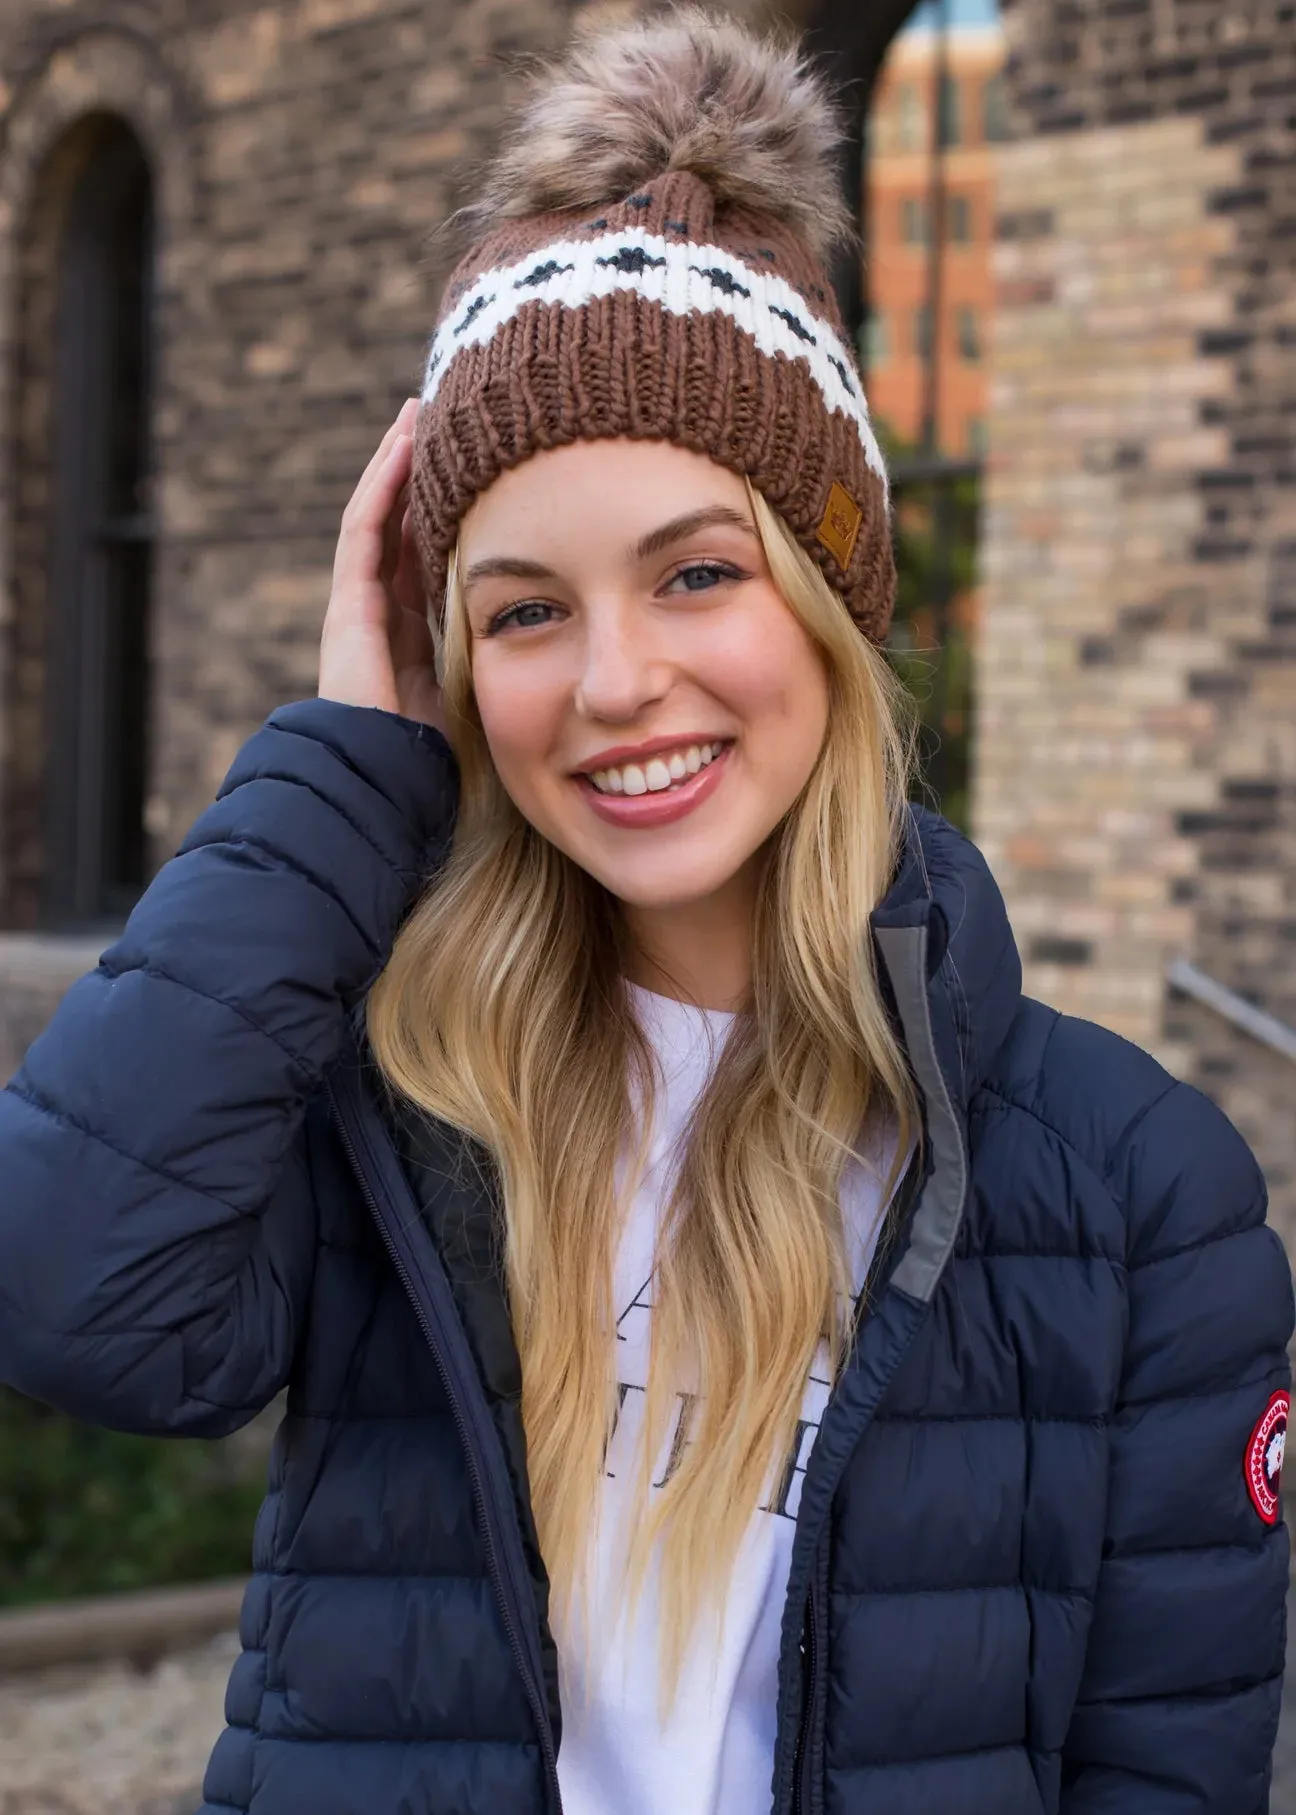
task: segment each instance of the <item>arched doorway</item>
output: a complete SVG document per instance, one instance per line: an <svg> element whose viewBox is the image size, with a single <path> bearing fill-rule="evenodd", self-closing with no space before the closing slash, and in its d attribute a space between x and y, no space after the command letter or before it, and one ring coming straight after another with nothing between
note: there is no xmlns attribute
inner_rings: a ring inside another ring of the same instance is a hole
<svg viewBox="0 0 1296 1815"><path fill-rule="evenodd" d="M892 43L918 5L919 0L877 0L865 7L857 0L812 0L801 9L804 20L804 41L839 95L847 128L842 183L853 207L858 207L869 109L876 81ZM857 334L866 316L864 272L857 258L844 256L833 276L847 327Z"/></svg>
<svg viewBox="0 0 1296 1815"><path fill-rule="evenodd" d="M121 917L144 886L147 860L144 820L150 724L149 634L152 527L148 496L154 241L153 183L146 158L137 137L122 120L104 114L74 128L77 158L63 213L53 278L45 657L46 745L42 919L50 927L84 926Z"/></svg>
<svg viewBox="0 0 1296 1815"><path fill-rule="evenodd" d="M808 20L807 41L839 93L848 128L842 183L861 224L864 256L845 255L833 276L844 316L857 341L872 410L892 476L899 590L890 656L916 701L921 788L937 808L966 826L973 711L972 670L984 415L976 409L985 307L974 311L963 291L972 273L973 222L979 252L987 252L994 210L985 181L972 199L959 162L987 163L988 89L979 66L974 80L962 68L967 25L997 15L993 0L884 0L864 9L856 0L817 0ZM975 261L977 276L989 274L988 253Z"/></svg>

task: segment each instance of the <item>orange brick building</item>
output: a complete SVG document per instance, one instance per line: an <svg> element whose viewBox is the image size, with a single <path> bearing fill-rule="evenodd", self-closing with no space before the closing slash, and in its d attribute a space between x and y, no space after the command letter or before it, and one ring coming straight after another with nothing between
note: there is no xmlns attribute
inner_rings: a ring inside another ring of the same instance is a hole
<svg viewBox="0 0 1296 1815"><path fill-rule="evenodd" d="M866 290L871 308L865 355L872 411L901 439L916 443L922 428L924 353L930 333L928 278L932 217L930 186L936 45L930 30L911 30L896 39L880 75L870 113L866 184ZM985 363L993 293L991 254L994 237L993 146L1005 133L1002 81L1003 37L996 26L952 28L948 43L948 77L943 107L945 207L942 300L940 311L938 445L948 455L977 455L983 450L988 406Z"/></svg>

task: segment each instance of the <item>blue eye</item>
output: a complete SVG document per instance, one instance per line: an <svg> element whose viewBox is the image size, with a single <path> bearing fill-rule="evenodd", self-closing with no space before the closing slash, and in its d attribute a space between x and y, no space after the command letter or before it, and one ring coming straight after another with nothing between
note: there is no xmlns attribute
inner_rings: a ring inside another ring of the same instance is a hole
<svg viewBox="0 0 1296 1815"><path fill-rule="evenodd" d="M493 617L487 625L486 634L493 635L510 627L527 628L538 627L549 620L541 614L550 613L554 608L543 601L534 600L520 602L504 609Z"/></svg>
<svg viewBox="0 0 1296 1815"><path fill-rule="evenodd" d="M682 583L685 592L694 594L710 591L723 582L740 580L745 577L740 570L726 563L707 561L687 564L672 577L671 586Z"/></svg>

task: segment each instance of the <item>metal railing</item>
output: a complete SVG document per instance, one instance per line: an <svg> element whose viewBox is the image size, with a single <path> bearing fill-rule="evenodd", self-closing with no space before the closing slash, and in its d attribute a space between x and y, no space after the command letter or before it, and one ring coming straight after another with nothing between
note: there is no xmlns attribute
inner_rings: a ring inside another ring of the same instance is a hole
<svg viewBox="0 0 1296 1815"><path fill-rule="evenodd" d="M1296 1064L1296 1030L1210 976L1186 959L1178 958L1167 967L1166 978L1171 987L1203 1004L1257 1041Z"/></svg>

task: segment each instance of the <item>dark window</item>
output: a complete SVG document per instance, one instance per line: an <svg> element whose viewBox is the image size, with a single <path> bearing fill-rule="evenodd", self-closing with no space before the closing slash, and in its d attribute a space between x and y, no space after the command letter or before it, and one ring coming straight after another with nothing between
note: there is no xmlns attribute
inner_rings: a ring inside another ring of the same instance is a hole
<svg viewBox="0 0 1296 1815"><path fill-rule="evenodd" d="M901 150L912 151L923 148L925 137L924 106L916 88L912 83L905 83L900 86L897 97L896 110L898 144Z"/></svg>
<svg viewBox="0 0 1296 1815"><path fill-rule="evenodd" d="M981 357L980 324L975 310L963 306L957 312L957 343L961 358L967 363L978 363Z"/></svg>
<svg viewBox="0 0 1296 1815"><path fill-rule="evenodd" d="M929 305L923 304L913 312L913 350L916 357L926 359L930 357L933 349L932 336L932 317Z"/></svg>
<svg viewBox="0 0 1296 1815"><path fill-rule="evenodd" d="M966 429L966 440L967 452L972 458L981 459L986 456L988 445L987 425L984 417L975 416L967 418Z"/></svg>
<svg viewBox="0 0 1296 1815"><path fill-rule="evenodd" d="M992 143L1006 141L1009 137L1006 88L1003 73L996 73L987 79L983 88L983 132L985 140Z"/></svg>
<svg viewBox="0 0 1296 1815"><path fill-rule="evenodd" d="M962 89L958 78L947 75L941 84L940 97L940 127L942 142L947 148L962 144Z"/></svg>
<svg viewBox="0 0 1296 1815"><path fill-rule="evenodd" d="M905 244L915 246L927 245L929 238L929 211L925 201L915 198L906 198L901 204L901 234Z"/></svg>
<svg viewBox="0 0 1296 1815"><path fill-rule="evenodd" d="M969 244L972 238L971 223L971 205L968 197L961 195L953 195L948 200L948 229L950 241L957 244Z"/></svg>
<svg viewBox="0 0 1296 1815"><path fill-rule="evenodd" d="M867 369L872 370L884 365L890 356L888 321L886 313L874 310L869 316L864 328L865 362Z"/></svg>
<svg viewBox="0 0 1296 1815"><path fill-rule="evenodd" d="M145 800L149 727L149 605L152 533L147 494L152 313L153 216L150 174L139 143L123 123L105 117L88 135L84 167L69 200L60 259L55 348L53 516L50 527L51 600L49 830L46 915L50 924L86 924L121 916L138 896L146 878Z"/></svg>

